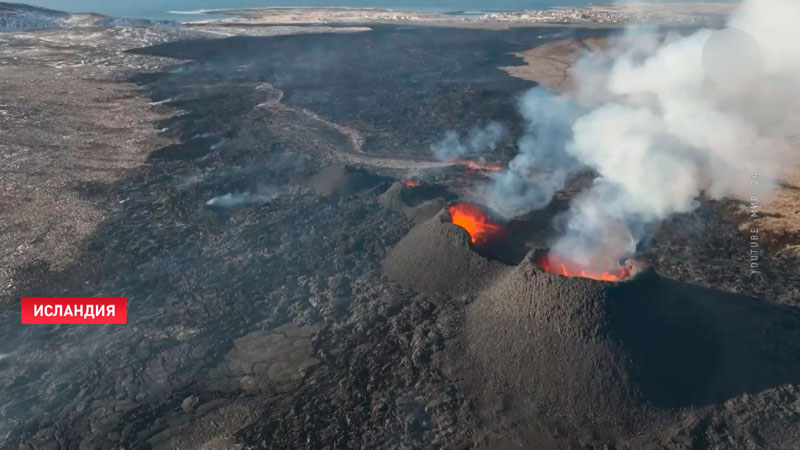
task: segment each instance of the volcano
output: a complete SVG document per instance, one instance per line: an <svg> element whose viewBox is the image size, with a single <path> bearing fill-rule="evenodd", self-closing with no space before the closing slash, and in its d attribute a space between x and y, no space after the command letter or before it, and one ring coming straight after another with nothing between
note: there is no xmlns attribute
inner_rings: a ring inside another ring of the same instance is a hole
<svg viewBox="0 0 800 450"><path fill-rule="evenodd" d="M466 229L451 222L450 215L445 208L432 218L414 227L389 253L383 263L384 272L390 279L416 291L455 296L474 292L509 268L504 264L484 256L475 251L472 244L473 239Z"/></svg>
<svg viewBox="0 0 800 450"><path fill-rule="evenodd" d="M492 242L492 234L477 234L471 225L493 223L472 218L465 224L455 216L483 211L474 205L453 202L429 220L413 228L384 259L384 274L413 291L473 299L465 311L462 360L469 391L502 397L521 421L559 418L560 423L591 433L613 428L617 423L638 424L677 414L682 409L718 404L737 396L800 381L800 316L796 310L761 300L664 278L642 261L630 261L618 269L595 273L544 249L532 249L517 266L506 264L481 254L475 241Z"/></svg>
<svg viewBox="0 0 800 450"><path fill-rule="evenodd" d="M743 393L749 393L800 380L800 331L793 324L800 323L800 316L795 310L760 300L667 279L642 264L632 263L625 278L616 282L550 274L535 261L542 251L533 251L523 263L493 280L469 307L466 316L466 346L470 365L477 364L481 386L487 382L498 395L515 398L521 410L568 418L575 424L591 424L603 427L621 420L633 423L650 414L660 414L680 408L716 404Z"/></svg>
<svg viewBox="0 0 800 450"><path fill-rule="evenodd" d="M437 214L449 200L453 199L455 196L442 186L424 183L416 180L405 180L392 184L377 200L385 208L402 214L410 222L416 224L424 222Z"/></svg>
<svg viewBox="0 0 800 450"><path fill-rule="evenodd" d="M318 194L326 196L344 196L353 195L357 193L374 187L388 180L361 168L353 166L338 164L340 165L331 165L324 167L316 173L306 179L305 183L315 190Z"/></svg>

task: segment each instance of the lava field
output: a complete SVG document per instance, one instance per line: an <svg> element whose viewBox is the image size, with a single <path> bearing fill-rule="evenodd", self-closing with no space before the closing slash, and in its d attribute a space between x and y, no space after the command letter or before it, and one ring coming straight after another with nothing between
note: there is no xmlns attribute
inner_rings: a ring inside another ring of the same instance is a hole
<svg viewBox="0 0 800 450"><path fill-rule="evenodd" d="M435 161L430 149L445 133L496 120L509 125L511 137L519 133L518 96L535 84L509 75L499 67L523 64L513 53L562 36L601 37L610 31L553 27L492 30L376 25L370 32L183 40L132 50L131 55L173 58L162 70L130 76L152 108L166 113L152 125L170 140L114 182L77 186L81 196L114 207L82 245L74 261L62 268L35 261L16 271L3 316L15 318L19 296L127 296L128 325L23 327L3 320L0 348L0 431L7 448L164 448L287 449L465 448L606 449L791 448L800 441L800 321L796 257L765 248L763 277L750 280L745 269L748 237L740 231L735 201L701 200L698 210L663 222L632 259L606 271L592 272L551 252L553 219L591 180L592 174L577 175L545 208L508 221L471 198L469 192L515 154L515 141L507 137L485 161Z"/></svg>

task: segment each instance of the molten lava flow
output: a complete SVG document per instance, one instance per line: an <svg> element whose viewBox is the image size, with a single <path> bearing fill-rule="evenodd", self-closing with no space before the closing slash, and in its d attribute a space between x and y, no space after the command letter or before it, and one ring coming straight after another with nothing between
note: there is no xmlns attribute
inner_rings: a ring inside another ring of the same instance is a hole
<svg viewBox="0 0 800 450"><path fill-rule="evenodd" d="M469 170L485 172L502 170L503 166L499 165L482 163L474 160L468 160L459 159L452 161L452 165L460 165L465 167Z"/></svg>
<svg viewBox="0 0 800 450"><path fill-rule="evenodd" d="M611 271L592 271L565 260L554 254L548 254L537 261L542 269L549 273L569 277L579 277L602 281L608 281L610 282L623 280L630 276L630 270L624 267L620 267Z"/></svg>
<svg viewBox="0 0 800 450"><path fill-rule="evenodd" d="M460 202L447 207L447 210L450 215L452 223L466 230L470 236L472 244L482 244L488 241L490 238L503 230L503 226L492 222L489 215L476 206L468 203Z"/></svg>
<svg viewBox="0 0 800 450"><path fill-rule="evenodd" d="M415 180L409 180L403 180L401 183L406 186L411 187L415 187L420 185L420 182Z"/></svg>

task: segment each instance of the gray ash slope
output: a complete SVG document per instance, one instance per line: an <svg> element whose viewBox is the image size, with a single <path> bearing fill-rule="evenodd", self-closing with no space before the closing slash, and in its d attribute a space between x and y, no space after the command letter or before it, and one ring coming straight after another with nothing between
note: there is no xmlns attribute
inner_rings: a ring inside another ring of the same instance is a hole
<svg viewBox="0 0 800 450"><path fill-rule="evenodd" d="M379 197L398 174L366 167L366 182L341 192L315 190L305 181L340 162L337 156L357 153L348 136L303 112L304 107L337 124L354 128L365 137L364 151L372 155L427 159L430 145L446 129L467 129L488 119L517 124L513 98L532 84L511 78L496 67L520 62L507 53L528 48L563 30L476 31L378 26L373 32L347 36L315 35L180 42L138 52L193 60L169 71L136 77L151 100L185 112L155 125L180 142L151 154L150 164L131 171L120 182L75 187L95 201L122 205L85 244L78 260L63 271L32 263L17 275L24 283L1 304L13 306L20 295L125 295L130 302L128 327L19 327L16 306L3 311L0 369L0 436L3 446L31 448L194 448L210 443L224 448L410 448L492 447L490 434L516 438L520 432L476 413L474 401L461 387L442 354L460 336L463 301L438 294L417 294L383 278L380 262L408 231L407 219L380 206ZM552 447L707 448L726 438L734 443L777 442L767 423L778 429L792 420L798 393L790 383L753 398L735 398L731 407L705 411L639 445L562 435ZM229 194L253 200L235 207L208 207L205 202ZM274 354L270 345L298 345L301 354ZM284 92L282 107L261 83L267 83ZM514 149L507 142L495 156L500 160ZM453 182L447 172L438 181Z"/></svg>

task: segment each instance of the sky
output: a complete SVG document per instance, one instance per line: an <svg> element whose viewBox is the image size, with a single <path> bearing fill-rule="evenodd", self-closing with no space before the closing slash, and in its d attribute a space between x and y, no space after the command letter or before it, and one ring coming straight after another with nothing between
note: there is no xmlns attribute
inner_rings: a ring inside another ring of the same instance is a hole
<svg viewBox="0 0 800 450"><path fill-rule="evenodd" d="M186 17L168 14L169 10L191 11L203 9L241 8L250 7L303 6L335 6L380 7L403 9L452 10L508 10L533 9L557 6L571 6L595 3L612 3L614 0L388 0L225 0L46 0L10 0L70 12L93 12L120 17L146 18L159 19L170 18L179 20Z"/></svg>

